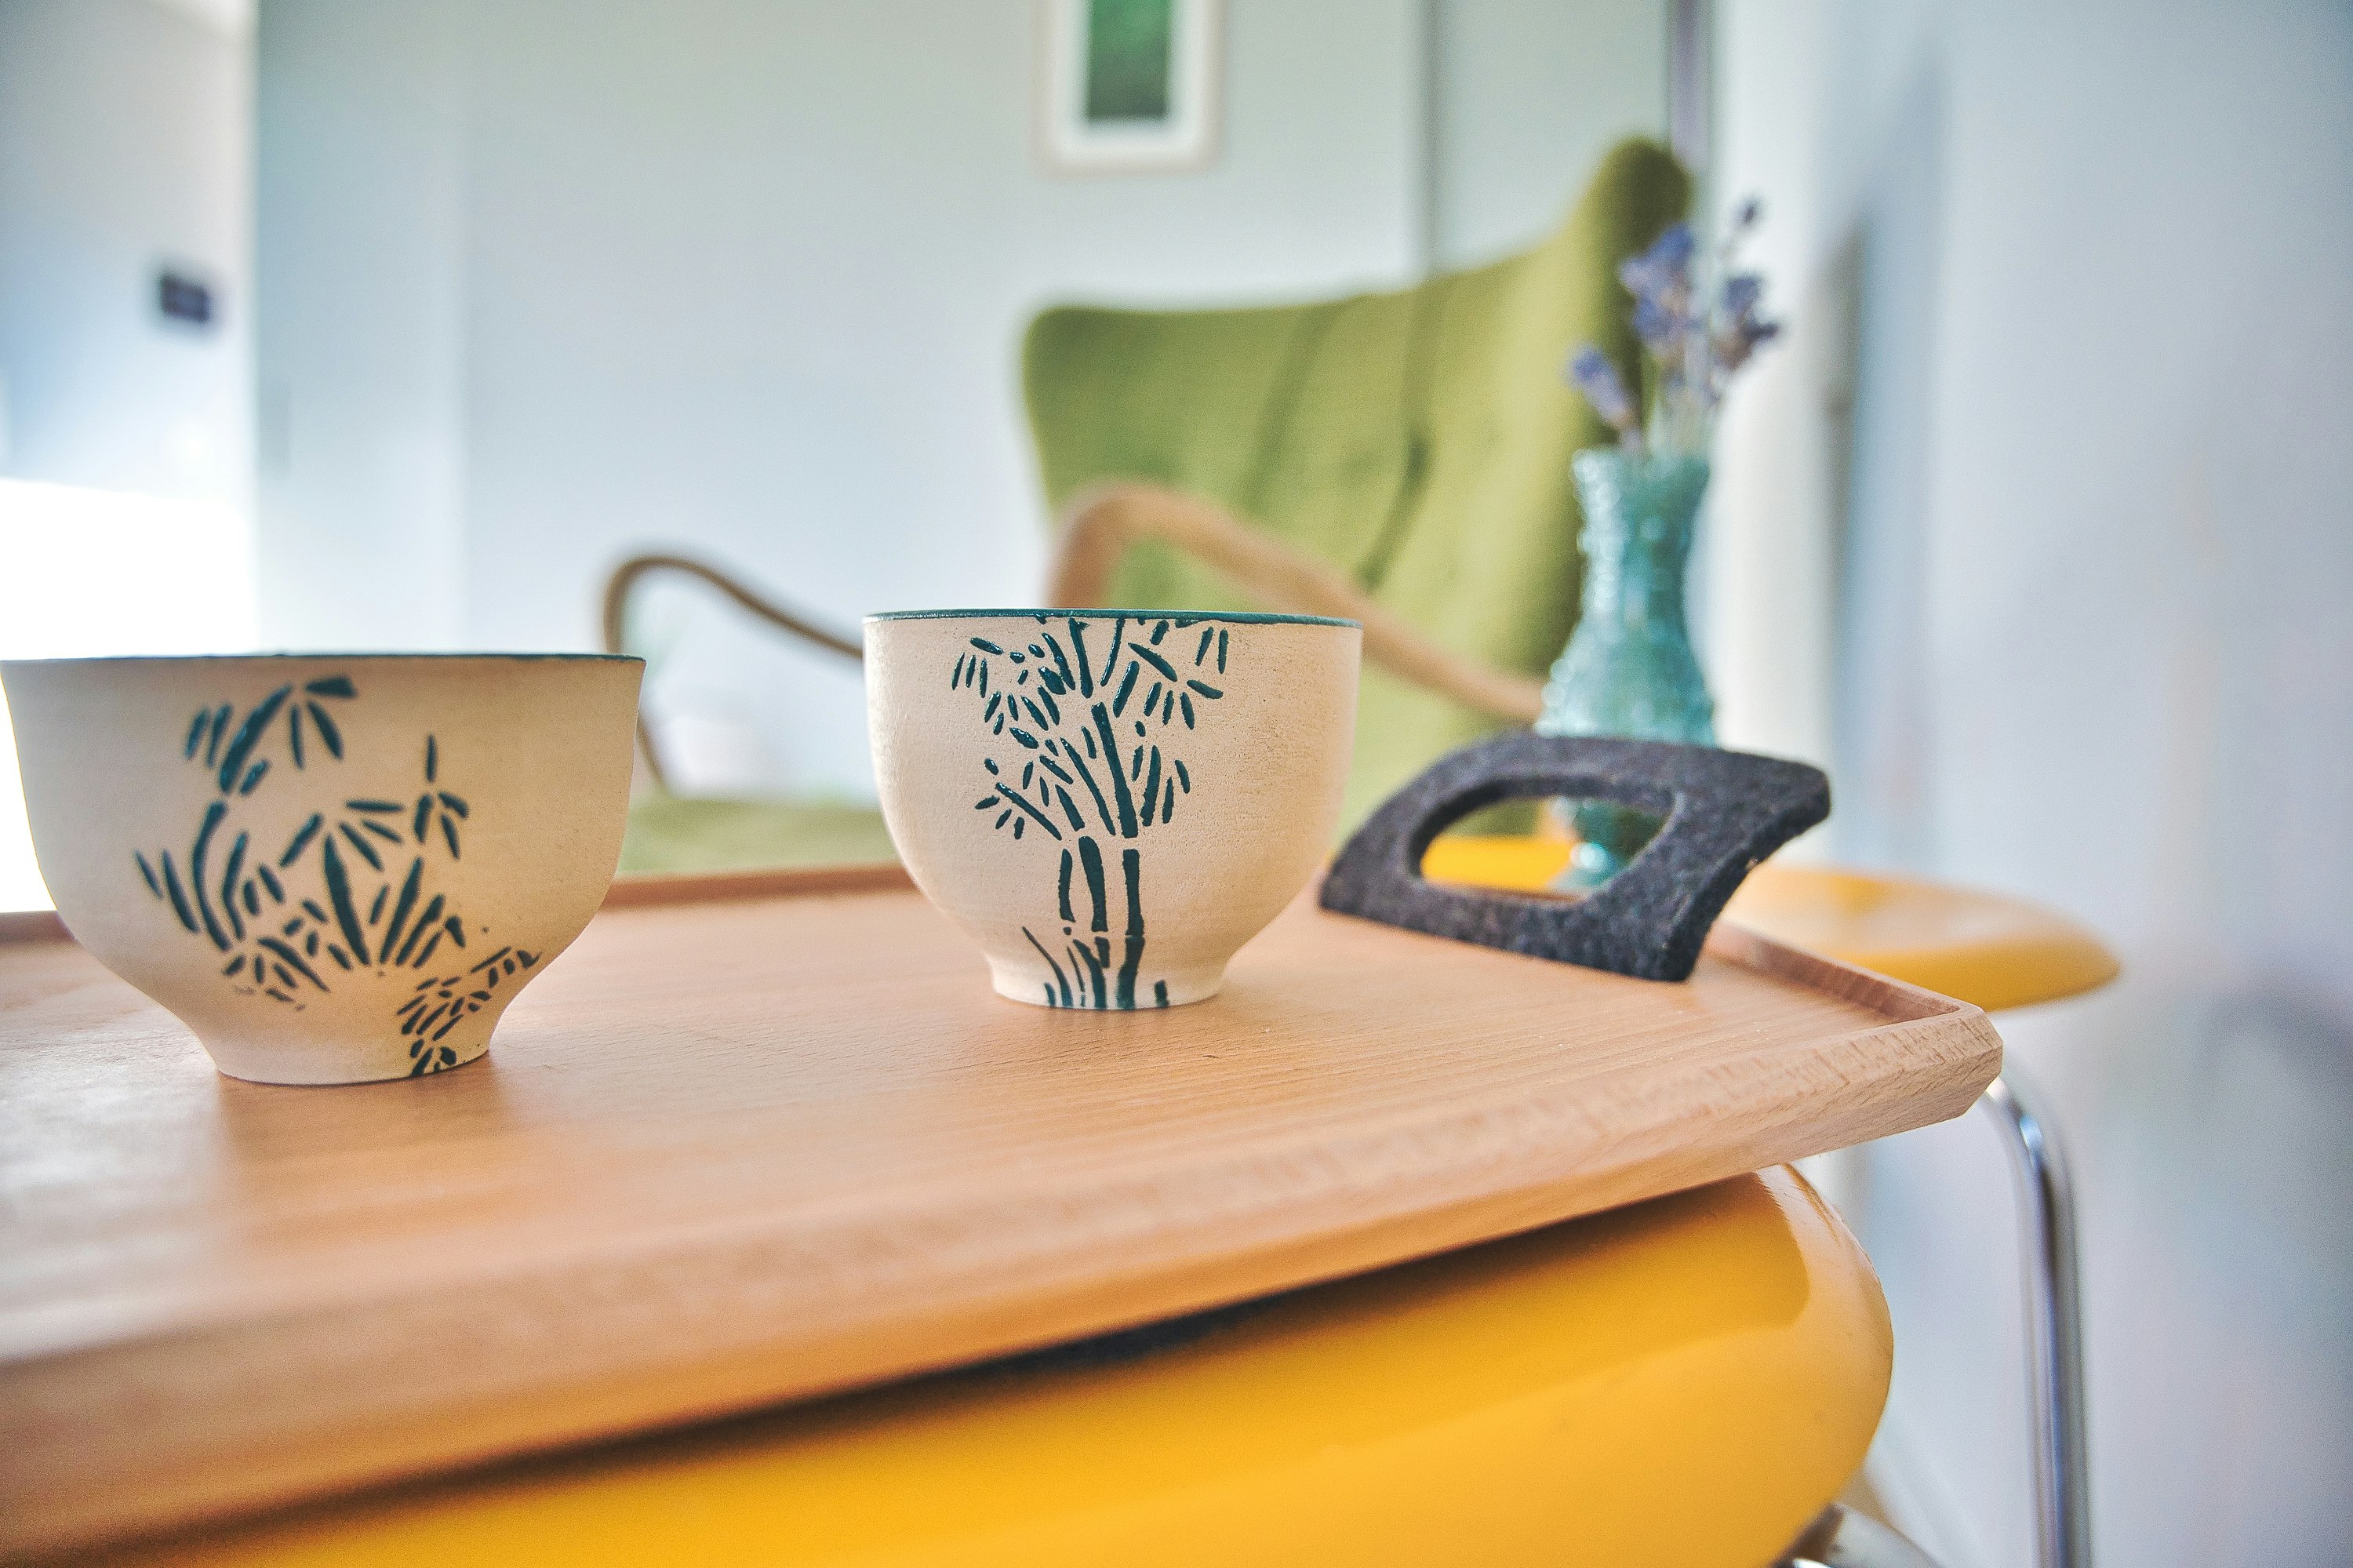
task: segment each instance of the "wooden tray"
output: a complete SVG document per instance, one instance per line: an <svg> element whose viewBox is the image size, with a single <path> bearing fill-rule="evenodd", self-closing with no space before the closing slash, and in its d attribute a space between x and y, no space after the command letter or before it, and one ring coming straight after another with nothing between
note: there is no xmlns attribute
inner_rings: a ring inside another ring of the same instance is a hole
<svg viewBox="0 0 2353 1568"><path fill-rule="evenodd" d="M326 1090L258 1086L216 1076L192 1036L68 942L21 939L0 948L0 1552L69 1546L380 1479L840 1389L1186 1311L1453 1247L1926 1124L1960 1113L1998 1070L2000 1042L1978 1010L1720 927L1687 984L1649 982L1419 936L1296 904L1236 959L1225 994L1195 1007L1128 1016L1050 1012L997 1000L975 951L889 867L844 872L623 884L582 938L514 1005L484 1062L438 1078Z"/></svg>

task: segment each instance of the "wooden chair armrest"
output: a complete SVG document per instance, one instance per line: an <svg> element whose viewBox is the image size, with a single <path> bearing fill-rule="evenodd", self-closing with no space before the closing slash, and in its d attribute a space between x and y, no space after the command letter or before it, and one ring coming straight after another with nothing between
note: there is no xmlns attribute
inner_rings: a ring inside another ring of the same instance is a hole
<svg viewBox="0 0 2353 1568"><path fill-rule="evenodd" d="M1132 544L1147 537L1166 542L1217 571L1269 610L1355 620L1363 626L1366 658L1406 680L1513 723L1531 724L1542 710L1542 683L1451 651L1376 603L1343 574L1264 534L1252 531L1219 507L1173 490L1140 483L1116 483L1084 492L1067 508L1044 603L1054 608L1100 608L1113 571ZM606 651L624 652L628 608L634 588L647 575L664 571L696 578L770 625L849 659L862 659L861 644L778 604L718 567L686 556L663 554L627 558L609 576L603 598L602 626ZM649 774L659 788L669 789L667 773L641 713L638 726L638 745Z"/></svg>
<svg viewBox="0 0 2353 1568"><path fill-rule="evenodd" d="M1157 486L1124 482L1082 492L1067 508L1050 576L1046 603L1054 608L1100 608L1115 566L1132 545L1146 537L1166 542L1214 569L1269 610L1355 620L1363 625L1366 659L1412 683L1454 698L1475 710L1518 724L1531 724L1542 711L1542 682L1448 650L1375 602L1342 573L1265 534L1251 530L1222 510L1196 497Z"/></svg>
<svg viewBox="0 0 2353 1568"><path fill-rule="evenodd" d="M605 652L615 653L625 652L628 606L632 591L640 579L655 572L669 572L693 577L713 588L755 617L804 640L853 660L863 660L860 642L826 629L768 599L717 567L689 557L672 555L647 555L626 559L610 574L603 595L602 629ZM670 784L641 708L637 725L638 743L649 773L658 787L667 791Z"/></svg>

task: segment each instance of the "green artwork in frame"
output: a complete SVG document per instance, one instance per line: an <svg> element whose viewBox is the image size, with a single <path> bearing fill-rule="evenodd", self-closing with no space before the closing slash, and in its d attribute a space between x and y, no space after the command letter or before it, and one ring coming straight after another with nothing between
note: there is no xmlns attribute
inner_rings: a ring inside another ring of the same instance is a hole
<svg viewBox="0 0 2353 1568"><path fill-rule="evenodd" d="M1215 155L1221 0L1037 0L1041 30L1040 146L1049 166L1068 173L1123 174L1200 169Z"/></svg>
<svg viewBox="0 0 2353 1568"><path fill-rule="evenodd" d="M1171 77L1174 51L1175 0L1088 0L1084 79L1084 117L1092 125L1110 122L1166 122L1172 106Z"/></svg>

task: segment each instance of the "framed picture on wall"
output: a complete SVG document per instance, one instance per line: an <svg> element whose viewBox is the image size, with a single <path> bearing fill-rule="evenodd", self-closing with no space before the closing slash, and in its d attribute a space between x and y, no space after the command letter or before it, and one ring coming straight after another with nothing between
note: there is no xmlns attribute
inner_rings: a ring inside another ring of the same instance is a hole
<svg viewBox="0 0 2353 1568"><path fill-rule="evenodd" d="M1043 155L1050 167L1074 173L1130 173L1199 169L1216 155L1222 0L1038 0L1042 37L1040 127Z"/></svg>

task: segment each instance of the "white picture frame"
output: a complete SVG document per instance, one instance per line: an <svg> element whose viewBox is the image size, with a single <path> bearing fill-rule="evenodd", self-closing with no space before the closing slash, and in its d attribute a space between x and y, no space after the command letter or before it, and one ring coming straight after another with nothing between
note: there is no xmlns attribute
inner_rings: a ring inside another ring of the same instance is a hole
<svg viewBox="0 0 2353 1568"><path fill-rule="evenodd" d="M1037 0L1040 33L1039 143L1046 165L1061 173L1095 175L1189 171L1207 167L1218 154L1221 85L1222 0ZM1131 29L1119 37L1095 37L1090 24L1098 17L1125 22Z"/></svg>

